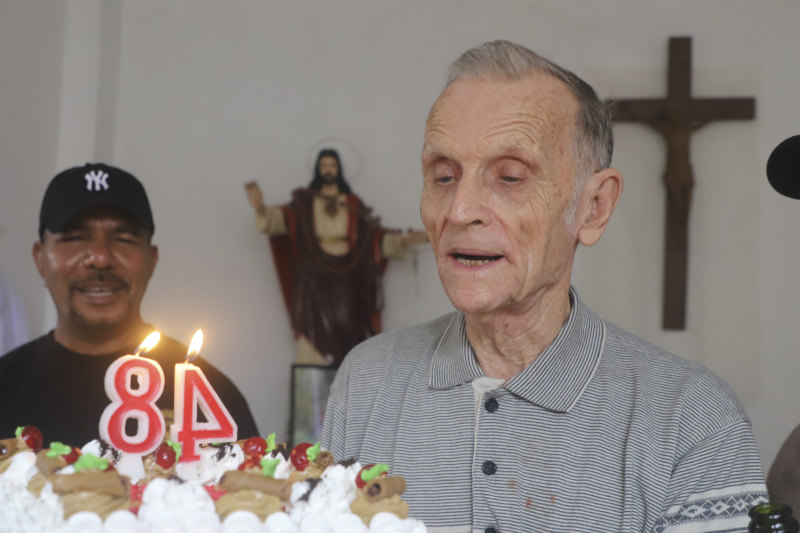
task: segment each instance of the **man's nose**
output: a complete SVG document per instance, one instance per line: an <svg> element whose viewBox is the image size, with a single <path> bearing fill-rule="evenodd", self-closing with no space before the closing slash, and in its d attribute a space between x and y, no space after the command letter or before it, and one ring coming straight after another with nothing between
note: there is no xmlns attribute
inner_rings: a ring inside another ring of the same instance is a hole
<svg viewBox="0 0 800 533"><path fill-rule="evenodd" d="M487 196L489 192L484 185L483 181L479 175L465 173L459 177L455 187L454 197L450 206L449 215L451 222L462 225L479 225L487 222Z"/></svg>
<svg viewBox="0 0 800 533"><path fill-rule="evenodd" d="M110 245L109 239L105 236L94 236L89 243L84 261L84 265L88 268L105 269L112 267L114 262L113 250Z"/></svg>

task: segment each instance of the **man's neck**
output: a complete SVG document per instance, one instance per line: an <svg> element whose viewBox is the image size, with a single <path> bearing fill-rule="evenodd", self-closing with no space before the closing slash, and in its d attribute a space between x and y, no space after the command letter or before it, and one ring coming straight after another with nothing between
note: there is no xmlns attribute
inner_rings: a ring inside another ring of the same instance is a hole
<svg viewBox="0 0 800 533"><path fill-rule="evenodd" d="M62 324L57 325L54 332L55 340L64 347L74 352L87 355L102 355L120 352L133 346L137 346L144 339L145 327L144 322L140 320L125 327L120 327L112 329L88 328L69 327Z"/></svg>
<svg viewBox="0 0 800 533"><path fill-rule="evenodd" d="M338 185L334 183L330 184L326 184L322 185L319 191L320 195L328 197L338 197L340 191Z"/></svg>
<svg viewBox="0 0 800 533"><path fill-rule="evenodd" d="M499 312L466 315L466 330L468 339L475 353L477 361L486 376L508 380L519 374L541 354L552 342L558 334L569 316L571 308L568 292L564 292L563 296L548 298L537 302L532 308L521 311Z"/></svg>

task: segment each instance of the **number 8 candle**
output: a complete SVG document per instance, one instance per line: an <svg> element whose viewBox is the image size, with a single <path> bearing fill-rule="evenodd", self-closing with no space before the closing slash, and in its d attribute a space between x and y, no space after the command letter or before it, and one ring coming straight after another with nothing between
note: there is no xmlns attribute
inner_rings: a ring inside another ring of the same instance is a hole
<svg viewBox="0 0 800 533"><path fill-rule="evenodd" d="M237 435L237 425L208 381L201 369L190 362L199 354L203 337L202 330L198 330L192 338L185 362L175 365L174 405L175 421L171 428L171 439L182 443L182 452L179 462L186 463L200 460L199 445L203 443L236 441ZM197 416L198 406L207 421L200 422Z"/></svg>
<svg viewBox="0 0 800 533"><path fill-rule="evenodd" d="M163 416L155 403L164 390L164 377L163 370L157 362L139 356L150 350L158 343L160 336L157 332L153 332L142 342L133 355L124 355L113 362L106 371L104 383L106 392L111 402L105 409L100 419L99 432L101 437L122 453L117 469L122 473L138 479L144 475L141 457L152 452L161 444L165 431L165 424ZM126 433L126 421L134 418L137 422L136 432L133 436ZM138 386L133 388L133 376L137 378Z"/></svg>

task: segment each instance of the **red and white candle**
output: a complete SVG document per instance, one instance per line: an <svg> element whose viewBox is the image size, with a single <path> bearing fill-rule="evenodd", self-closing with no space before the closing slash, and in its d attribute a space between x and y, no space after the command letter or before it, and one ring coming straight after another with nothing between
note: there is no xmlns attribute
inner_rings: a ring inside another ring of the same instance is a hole
<svg viewBox="0 0 800 533"><path fill-rule="evenodd" d="M122 453L120 460L117 464L117 471L138 479L144 475L142 457L154 451L161 443L166 430L163 415L155 404L163 392L165 380L163 371L157 361L139 356L154 348L161 336L155 331L147 337L132 355L124 355L113 362L106 371L104 382L106 393L111 401L101 416L99 426L99 433L102 438ZM136 420L136 433L130 436L126 431L126 422L131 419ZM138 385L134 387L134 376Z"/></svg>
<svg viewBox="0 0 800 533"><path fill-rule="evenodd" d="M182 442L181 464L200 460L200 443L231 442L237 440L237 425L200 368L191 362L199 353L203 337L202 330L198 330L193 337L184 363L180 363L175 366L174 406L175 420L170 430L171 440ZM205 421L198 421L198 409L203 414Z"/></svg>

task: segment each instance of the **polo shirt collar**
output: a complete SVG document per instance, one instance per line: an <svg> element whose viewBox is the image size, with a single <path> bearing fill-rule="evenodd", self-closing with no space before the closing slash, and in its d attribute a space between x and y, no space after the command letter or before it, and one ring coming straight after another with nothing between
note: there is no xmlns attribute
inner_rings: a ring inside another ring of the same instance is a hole
<svg viewBox="0 0 800 533"><path fill-rule="evenodd" d="M600 318L580 302L578 294L574 287L570 287L571 310L568 319L552 343L529 365L522 372L505 383L503 387L510 392L534 404L553 411L568 412L577 402L590 381L600 361L605 335L605 326ZM475 358L474 352L467 338L464 313L456 313L442 335L433 355L430 366L429 385L436 389L445 389L469 382L484 375Z"/></svg>

